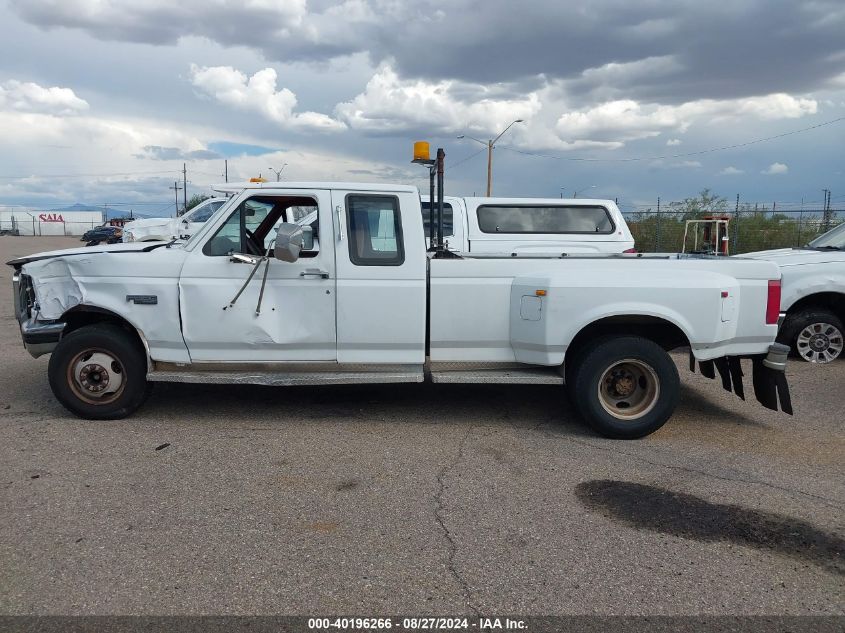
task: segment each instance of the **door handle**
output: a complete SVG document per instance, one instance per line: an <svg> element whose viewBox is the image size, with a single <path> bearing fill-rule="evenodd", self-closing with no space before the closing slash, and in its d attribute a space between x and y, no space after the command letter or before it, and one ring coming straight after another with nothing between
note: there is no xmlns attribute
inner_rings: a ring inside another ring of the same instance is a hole
<svg viewBox="0 0 845 633"><path fill-rule="evenodd" d="M341 205L336 205L335 209L336 213L338 230L338 241L343 241L344 237L342 217L342 209Z"/></svg>
<svg viewBox="0 0 845 633"><path fill-rule="evenodd" d="M313 276L318 276L323 279L328 279L330 276L328 272L322 270L316 269L306 269L300 273L300 277Z"/></svg>

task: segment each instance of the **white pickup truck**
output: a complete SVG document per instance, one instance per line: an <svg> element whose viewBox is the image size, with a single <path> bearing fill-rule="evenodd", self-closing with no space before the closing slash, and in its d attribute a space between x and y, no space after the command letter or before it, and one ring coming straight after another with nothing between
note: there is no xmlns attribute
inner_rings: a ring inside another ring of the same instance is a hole
<svg viewBox="0 0 845 633"><path fill-rule="evenodd" d="M741 257L769 260L777 264L782 272L781 329L777 339L782 343L789 345L796 354L805 361L816 363L828 363L842 356L845 330L845 223L814 239L803 248L781 249L745 254Z"/></svg>
<svg viewBox="0 0 845 633"><path fill-rule="evenodd" d="M188 237L197 231L225 202L226 198L210 198L197 205L182 216L175 218L144 218L127 223L123 228L123 242L169 241L175 238Z"/></svg>
<svg viewBox="0 0 845 633"><path fill-rule="evenodd" d="M719 373L725 387L744 397L741 358L752 359L755 395L766 407L792 412L784 370L787 348L775 343L781 278L776 264L764 261L672 255L460 256L441 249L426 252L419 191L399 184L254 183L230 199L188 242L116 245L48 252L12 260L16 311L24 344L33 356L51 353L48 374L53 393L68 410L84 418L107 419L126 417L142 405L154 381L288 385L423 382L544 384L565 385L578 411L595 430L610 437L636 438L657 430L671 415L680 397L679 374L668 350L686 346L709 378ZM316 209L316 221L305 226L293 223L293 209Z"/></svg>
<svg viewBox="0 0 845 633"><path fill-rule="evenodd" d="M444 201L443 228L447 249L460 254L490 254L609 253L634 252L634 239L621 212L615 203L607 200L540 198L486 198L445 196ZM430 237L430 218L429 195L421 197L423 221L426 237Z"/></svg>

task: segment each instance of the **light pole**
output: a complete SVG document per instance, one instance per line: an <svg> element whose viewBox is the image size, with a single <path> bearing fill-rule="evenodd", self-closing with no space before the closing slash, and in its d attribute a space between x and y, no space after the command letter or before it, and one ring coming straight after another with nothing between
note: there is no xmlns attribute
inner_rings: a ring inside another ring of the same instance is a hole
<svg viewBox="0 0 845 633"><path fill-rule="evenodd" d="M486 146L488 152L487 175L487 197L492 196L492 157L493 149L497 141L516 123L521 123L525 121L522 119L518 119L513 121L500 133L493 139L485 141L459 134L458 139L468 138L481 144Z"/></svg>
<svg viewBox="0 0 845 633"><path fill-rule="evenodd" d="M281 181L280 180L280 176L284 169L288 164L286 163L285 162L279 170L274 169L272 166L268 168L277 175L277 182Z"/></svg>
<svg viewBox="0 0 845 633"><path fill-rule="evenodd" d="M590 185L590 186L582 188L580 189L589 189L593 189L597 187L597 185ZM567 187L560 187L561 192L560 197L563 198L563 193L566 188ZM573 188L573 198L577 198L577 190Z"/></svg>

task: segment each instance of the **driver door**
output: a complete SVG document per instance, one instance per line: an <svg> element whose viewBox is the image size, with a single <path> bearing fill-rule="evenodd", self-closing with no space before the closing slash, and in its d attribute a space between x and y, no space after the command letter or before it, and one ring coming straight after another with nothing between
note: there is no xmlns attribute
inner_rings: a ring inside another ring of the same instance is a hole
<svg viewBox="0 0 845 633"><path fill-rule="evenodd" d="M240 362L337 361L335 306L336 275L332 219L329 192L320 190L258 190L246 198L202 238L202 244L197 244L187 258L180 279L180 308L183 336L193 362ZM263 296L261 290L267 263L262 263L247 284L254 267L247 263L233 262L227 253L248 251L252 256L270 249L278 222L295 220L304 218L315 230L314 249L303 252L297 262L288 263L269 257ZM263 231L258 244L252 237ZM285 208L295 200L298 205ZM243 287L233 306L232 301Z"/></svg>

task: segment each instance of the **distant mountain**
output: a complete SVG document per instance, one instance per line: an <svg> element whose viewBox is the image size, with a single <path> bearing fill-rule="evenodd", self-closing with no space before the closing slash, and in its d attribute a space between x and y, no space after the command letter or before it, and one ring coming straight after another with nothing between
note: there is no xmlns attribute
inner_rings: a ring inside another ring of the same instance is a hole
<svg viewBox="0 0 845 633"><path fill-rule="evenodd" d="M117 209L109 207L78 203L60 208L44 209L52 212L70 212L74 211L95 212L103 212L106 219L129 217L131 209L131 215L136 218L145 218L169 216L169 213L159 213L139 212L136 210L128 208L124 209Z"/></svg>

